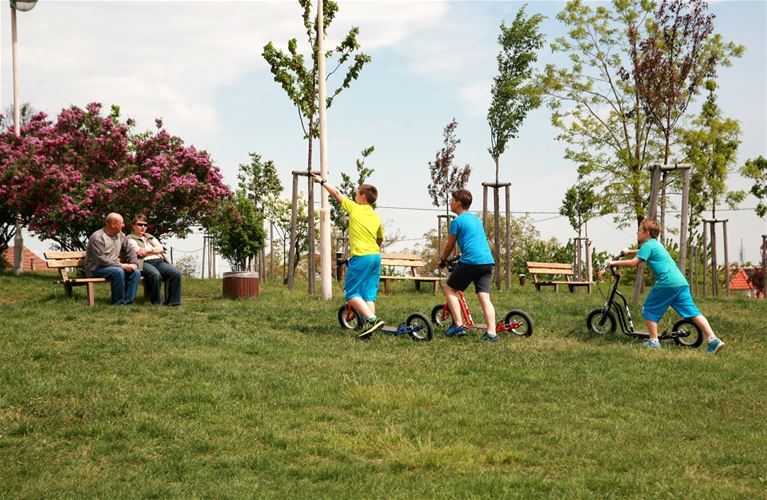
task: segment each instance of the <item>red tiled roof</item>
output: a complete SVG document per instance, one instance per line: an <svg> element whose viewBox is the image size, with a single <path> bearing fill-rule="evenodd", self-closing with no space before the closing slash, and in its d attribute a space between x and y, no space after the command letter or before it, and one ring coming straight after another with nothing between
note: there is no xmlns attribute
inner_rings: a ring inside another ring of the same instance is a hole
<svg viewBox="0 0 767 500"><path fill-rule="evenodd" d="M749 278L747 274L743 268L739 268L735 275L731 277L729 288L731 290L752 290L754 289Z"/></svg>
<svg viewBox="0 0 767 500"><path fill-rule="evenodd" d="M44 260L27 248L23 246L23 255L22 259L24 271L28 271L35 270L39 271L48 269ZM14 260L14 247L7 248L4 255L6 260L12 268Z"/></svg>

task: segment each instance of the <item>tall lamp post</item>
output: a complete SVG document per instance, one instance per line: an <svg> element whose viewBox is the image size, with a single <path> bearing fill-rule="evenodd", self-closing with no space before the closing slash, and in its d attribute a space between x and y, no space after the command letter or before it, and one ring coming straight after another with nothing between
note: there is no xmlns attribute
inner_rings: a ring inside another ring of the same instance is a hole
<svg viewBox="0 0 767 500"><path fill-rule="evenodd" d="M17 33L16 10L24 12L29 11L35 7L37 0L10 0L11 18L12 44L13 90L14 132L17 137L20 135L20 112L18 58L17 49ZM21 216L17 214L15 235L14 242L14 265L13 263L14 274L18 276L23 272L23 242Z"/></svg>

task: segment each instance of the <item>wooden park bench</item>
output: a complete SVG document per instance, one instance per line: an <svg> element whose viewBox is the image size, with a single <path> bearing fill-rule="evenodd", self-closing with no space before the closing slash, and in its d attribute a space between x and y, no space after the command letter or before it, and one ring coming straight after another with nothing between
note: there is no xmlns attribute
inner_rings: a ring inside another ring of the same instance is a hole
<svg viewBox="0 0 767 500"><path fill-rule="evenodd" d="M69 297L73 297L73 287L86 286L88 301L90 306L95 306L95 284L108 282L105 278L70 277L70 272L84 275L84 269L85 251L52 251L44 253L48 268L54 269L58 270L60 279L54 283L63 285L66 293ZM167 282L163 282L165 299L167 299L168 288ZM148 296L148 291L145 287L144 292L145 297Z"/></svg>
<svg viewBox="0 0 767 500"><path fill-rule="evenodd" d="M381 275L380 280L384 285L384 294L389 294L391 281L398 280L409 280L414 281L417 290L420 290L420 283L432 283L436 294L441 278L433 276L420 276L417 270L425 265L421 256L416 254L381 253L381 263L382 267L388 266L393 267L406 267L410 269L410 275L404 276Z"/></svg>
<svg viewBox="0 0 767 500"><path fill-rule="evenodd" d="M567 285L570 292L574 292L576 287L586 286L590 295L593 283L592 281L575 281L575 273L571 264L561 263L526 262L527 269L537 290L540 291L542 286L552 286L557 293L560 285ZM541 276L548 276L548 279L541 278ZM561 276L564 279L554 279Z"/></svg>

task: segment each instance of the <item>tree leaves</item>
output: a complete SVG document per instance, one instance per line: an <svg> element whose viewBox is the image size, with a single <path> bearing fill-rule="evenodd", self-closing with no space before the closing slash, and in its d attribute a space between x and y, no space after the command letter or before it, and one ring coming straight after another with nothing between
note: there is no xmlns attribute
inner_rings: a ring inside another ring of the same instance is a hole
<svg viewBox="0 0 767 500"><path fill-rule="evenodd" d="M517 137L518 131L528 112L540 105L540 89L530 81L533 75L533 65L537 60L537 52L543 45L544 37L538 30L544 16L536 15L529 18L525 18L525 6L518 11L512 25L507 27L503 22L500 27L501 32L498 38L501 50L497 57L498 73L494 78L491 91L492 99L487 116L491 134L491 145L487 150L496 163L496 184L498 180L498 159L505 151L509 140Z"/></svg>

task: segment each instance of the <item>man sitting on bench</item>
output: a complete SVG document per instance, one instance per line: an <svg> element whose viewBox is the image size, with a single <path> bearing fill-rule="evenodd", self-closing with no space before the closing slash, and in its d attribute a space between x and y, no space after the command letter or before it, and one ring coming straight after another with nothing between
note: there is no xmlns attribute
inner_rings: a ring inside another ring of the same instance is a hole
<svg viewBox="0 0 767 500"><path fill-rule="evenodd" d="M93 278L104 278L111 283L111 299L113 305L128 305L134 302L140 278L136 251L122 232L124 225L123 217L116 213L110 213L106 218L105 227L94 232L89 238L86 253L84 265L87 276ZM126 264L120 261L121 254L125 256Z"/></svg>

